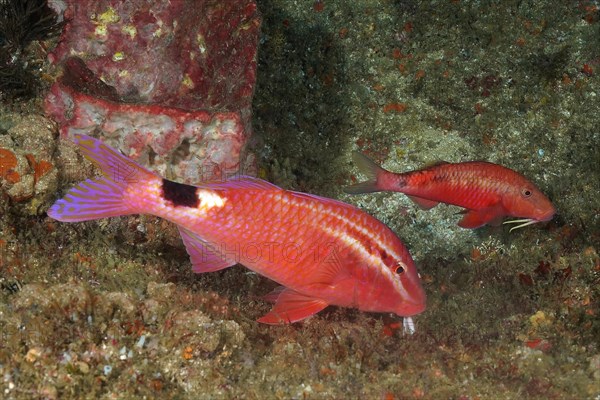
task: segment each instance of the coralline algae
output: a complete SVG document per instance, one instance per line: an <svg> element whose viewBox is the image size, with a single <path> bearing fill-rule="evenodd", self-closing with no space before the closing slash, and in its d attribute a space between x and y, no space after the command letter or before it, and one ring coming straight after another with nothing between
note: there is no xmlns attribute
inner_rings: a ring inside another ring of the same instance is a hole
<svg viewBox="0 0 600 400"><path fill-rule="evenodd" d="M58 173L53 160L53 155L56 151L55 130L54 124L43 116L33 115L5 114L2 123L2 128L6 128L5 134L0 135L0 215L7 213L10 204L12 203L12 211L24 215L37 215L44 211L44 206L55 194L58 183ZM3 254L0 247L0 259Z"/></svg>
<svg viewBox="0 0 600 400"><path fill-rule="evenodd" d="M49 56L51 61L65 66L65 73L53 86L45 101L46 112L59 123L62 138L74 133L86 133L99 136L128 155L158 171L189 183L218 178L244 168L243 149L250 135L251 102L255 80L256 53L260 19L254 1L218 2L184 0L167 2L161 1L69 0L63 8L67 22L59 44ZM54 1L53 8L60 11L62 5Z"/></svg>

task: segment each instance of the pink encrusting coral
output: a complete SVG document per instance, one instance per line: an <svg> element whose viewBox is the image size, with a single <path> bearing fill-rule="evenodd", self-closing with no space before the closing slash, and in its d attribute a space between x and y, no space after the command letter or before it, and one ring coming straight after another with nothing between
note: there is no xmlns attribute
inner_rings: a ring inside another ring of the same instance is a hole
<svg viewBox="0 0 600 400"><path fill-rule="evenodd" d="M242 152L251 132L251 103L255 81L256 55L260 18L253 0L217 2L198 0L160 1L68 0L63 14L67 21L58 46L50 55L51 61L65 65L64 75L55 83L45 101L46 111L59 123L62 137L76 133L88 133L99 136L128 155L162 173L167 173L189 183L233 173L242 167ZM52 6L60 11L60 3L55 1Z"/></svg>

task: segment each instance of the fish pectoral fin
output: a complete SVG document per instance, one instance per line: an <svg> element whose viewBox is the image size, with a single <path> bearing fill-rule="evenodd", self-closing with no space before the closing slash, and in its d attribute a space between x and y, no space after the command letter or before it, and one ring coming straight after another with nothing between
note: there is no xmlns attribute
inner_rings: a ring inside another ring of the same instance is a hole
<svg viewBox="0 0 600 400"><path fill-rule="evenodd" d="M305 295L288 288L281 289L277 288L267 296L275 293L275 291L280 291L275 304L270 312L257 320L258 322L275 325L297 322L315 314L328 306L328 303L321 299Z"/></svg>
<svg viewBox="0 0 600 400"><path fill-rule="evenodd" d="M478 211L472 210L467 212L457 225L461 227L468 229L473 229L485 225L485 221L483 219L481 214Z"/></svg>
<svg viewBox="0 0 600 400"><path fill-rule="evenodd" d="M342 280L350 276L347 268L345 268L338 250L338 244L334 243L326 244L315 246L319 251L314 253L314 254L318 263L318 271L314 281L318 284L329 285L335 282Z"/></svg>
<svg viewBox="0 0 600 400"><path fill-rule="evenodd" d="M178 226L179 231L187 251L190 257L194 272L197 273L213 272L230 267L236 264L236 262L227 258L217 249L212 246L196 234L180 226Z"/></svg>
<svg viewBox="0 0 600 400"><path fill-rule="evenodd" d="M428 210L438 205L440 203L437 201L431 200L415 196L409 195L408 194L409 199L416 203L420 208L424 210Z"/></svg>
<svg viewBox="0 0 600 400"><path fill-rule="evenodd" d="M501 205L493 205L495 206L487 207L482 209L476 210L468 210L464 216L458 224L461 228L472 229L480 227L486 224L492 224L497 223L503 218L505 214L502 209Z"/></svg>

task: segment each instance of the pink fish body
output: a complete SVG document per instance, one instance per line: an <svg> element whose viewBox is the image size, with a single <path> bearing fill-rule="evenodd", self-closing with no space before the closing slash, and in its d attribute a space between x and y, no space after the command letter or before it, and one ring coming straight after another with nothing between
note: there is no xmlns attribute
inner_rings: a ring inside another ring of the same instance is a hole
<svg viewBox="0 0 600 400"><path fill-rule="evenodd" d="M177 224L195 271L199 273L221 270L238 263L283 285L266 297L275 302L273 309L258 321L275 324L299 321L331 305L357 308L364 311L391 312L407 318L425 310L425 294L411 256L400 240L387 226L355 207L335 200L284 190L258 178L244 177L229 181L190 186L166 180L145 169L100 141L84 135L73 136L85 156L103 172L103 176L81 182L48 210L49 216L60 221L75 222L136 213L152 214Z"/></svg>
<svg viewBox="0 0 600 400"><path fill-rule="evenodd" d="M355 194L382 191L394 191L404 193L424 209L430 209L441 202L464 207L466 212L459 225L464 228L475 228L488 224L498 224L506 217L517 217L522 219L504 222L508 223L523 223L510 230L535 223L552 219L556 211L552 203L535 185L522 175L506 167L492 163L476 161L457 163L441 163L424 169L402 173L393 173L380 167L367 157L355 151L353 157L360 170L368 176L369 180L345 188L346 193Z"/></svg>

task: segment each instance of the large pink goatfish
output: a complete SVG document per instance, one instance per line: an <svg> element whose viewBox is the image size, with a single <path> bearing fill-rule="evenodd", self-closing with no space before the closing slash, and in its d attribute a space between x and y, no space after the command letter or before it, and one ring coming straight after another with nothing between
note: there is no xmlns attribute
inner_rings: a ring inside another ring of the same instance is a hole
<svg viewBox="0 0 600 400"><path fill-rule="evenodd" d="M60 221L75 222L132 214L152 214L177 224L195 271L199 273L217 271L238 263L283 285L266 297L276 302L272 310L257 321L269 324L276 324L300 321L331 305L357 308L364 311L395 313L400 316L409 317L424 311L426 297L411 256L400 240L386 225L353 206L331 199L285 190L257 178L243 177L233 180L192 186L166 180L147 170L100 141L84 135L74 135L74 140L85 156L102 171L103 176L79 183L48 210L48 216Z"/></svg>

